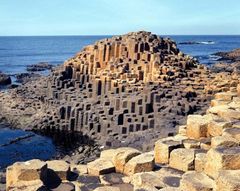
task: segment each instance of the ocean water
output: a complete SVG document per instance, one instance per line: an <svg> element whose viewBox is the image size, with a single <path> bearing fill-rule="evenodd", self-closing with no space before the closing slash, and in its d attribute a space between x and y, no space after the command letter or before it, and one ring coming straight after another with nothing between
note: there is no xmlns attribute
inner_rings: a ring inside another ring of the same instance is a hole
<svg viewBox="0 0 240 191"><path fill-rule="evenodd" d="M91 44L100 39L110 37L112 36L56 36L54 37L0 37L0 71L9 74L13 74L26 72L26 66L29 65L41 62L48 62L54 65L62 64L67 59L73 56L85 46ZM17 142L18 143L11 144L7 146L1 146L16 138L31 133L18 130L13 130L0 126L0 169L17 161L29 160L33 158L48 159L52 157L56 153L56 149L51 140L48 138L37 135ZM163 36L165 37L169 37L176 41L181 51L197 58L202 63L208 65L215 63L218 58L212 54L221 51L229 51L236 48L240 48L240 36ZM183 42L195 42L195 44L178 44Z"/></svg>
<svg viewBox="0 0 240 191"><path fill-rule="evenodd" d="M178 43L185 42L198 42L199 44L186 45L178 44L178 46L182 52L189 54L192 56L196 57L199 61L199 62L203 64L210 65L216 63L219 57L214 56L213 54L217 52L226 51L230 51L237 48L240 48L240 35L230 36L231 35L221 36L216 36L212 35L208 36L198 36L194 35L192 36L169 36L173 39Z"/></svg>
<svg viewBox="0 0 240 191"><path fill-rule="evenodd" d="M20 130L13 130L0 125L0 170L17 161L22 161L29 160L34 158L38 158L44 160L46 160L54 156L56 152L56 149L51 139L43 136L41 136L31 132L27 132ZM25 137L25 139L17 141L16 142L11 144L11 141L15 140L20 137Z"/></svg>
<svg viewBox="0 0 240 191"><path fill-rule="evenodd" d="M73 56L78 52L85 46L93 43L98 40L112 36L48 36L43 37L0 37L0 71L10 74L13 74L26 71L26 65L35 64L41 62L48 62L51 64L55 65L63 63L65 60ZM199 44L186 45L180 44L178 46L183 52L189 54L198 58L201 63L206 64L211 64L215 62L217 58L211 54L221 51L228 51L240 47L240 36L162 36L165 37L170 37L178 43L185 42L198 42Z"/></svg>

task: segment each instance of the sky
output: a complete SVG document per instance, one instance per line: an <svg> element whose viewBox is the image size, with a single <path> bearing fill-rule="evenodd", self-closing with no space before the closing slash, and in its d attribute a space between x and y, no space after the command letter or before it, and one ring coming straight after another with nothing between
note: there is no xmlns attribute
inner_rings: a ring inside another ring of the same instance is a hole
<svg viewBox="0 0 240 191"><path fill-rule="evenodd" d="M113 35L126 33L132 31L137 31L141 30L150 31L157 34L168 35L225 35L240 34L240 0L0 0L0 36L57 35Z"/></svg>

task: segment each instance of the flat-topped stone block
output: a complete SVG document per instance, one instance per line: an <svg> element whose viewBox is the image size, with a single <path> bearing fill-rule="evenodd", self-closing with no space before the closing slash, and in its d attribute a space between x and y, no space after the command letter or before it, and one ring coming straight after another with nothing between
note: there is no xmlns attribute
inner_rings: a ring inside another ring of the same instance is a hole
<svg viewBox="0 0 240 191"><path fill-rule="evenodd" d="M212 119L212 117L208 115L203 116L199 115L189 115L187 119L187 137L194 139L198 139L202 137L206 137L208 129L207 130L208 125Z"/></svg>
<svg viewBox="0 0 240 191"><path fill-rule="evenodd" d="M170 159L169 166L176 169L183 171L194 170L194 164L195 154L194 150L190 149L179 148L172 151L170 155Z"/></svg>
<svg viewBox="0 0 240 191"><path fill-rule="evenodd" d="M211 146L212 148L223 147L234 147L239 146L239 141L236 139L232 137L226 136L215 136L217 137L213 137L211 140Z"/></svg>
<svg viewBox="0 0 240 191"><path fill-rule="evenodd" d="M6 175L6 186L7 188L14 184L19 182L20 181L25 181L46 180L47 176L47 164L44 162L37 159L36 159L25 162L17 162L7 168Z"/></svg>
<svg viewBox="0 0 240 191"><path fill-rule="evenodd" d="M216 94L215 93L215 98L221 100L226 101L230 101L234 98L233 97L237 96L237 93L233 92L221 92Z"/></svg>
<svg viewBox="0 0 240 191"><path fill-rule="evenodd" d="M230 128L232 127L232 123L231 122L219 121L211 121L208 125L208 134L214 137L215 136L221 136L223 132L224 129L226 128Z"/></svg>
<svg viewBox="0 0 240 191"><path fill-rule="evenodd" d="M7 191L38 191L36 190L42 191L46 191L48 190L46 186L44 186L43 182L41 180L37 179L38 180L24 181L20 181L16 182L10 186L8 188L7 186Z"/></svg>
<svg viewBox="0 0 240 191"><path fill-rule="evenodd" d="M154 156L153 153L144 153L137 156L132 158L132 159L127 162L124 168L124 174L128 175L132 175L136 173L146 172L154 170L153 169L155 164L154 160Z"/></svg>
<svg viewBox="0 0 240 191"><path fill-rule="evenodd" d="M169 163L169 159L171 151L178 148L183 147L182 143L183 142L172 138L167 138L165 139L161 139L156 142L155 143L154 151L155 161L156 163L165 164Z"/></svg>
<svg viewBox="0 0 240 191"><path fill-rule="evenodd" d="M240 170L223 170L219 172L219 175L216 180L216 184L217 186L216 191L236 191L240 190Z"/></svg>
<svg viewBox="0 0 240 191"><path fill-rule="evenodd" d="M240 169L240 147L233 147L229 148L220 148L210 149L207 153L207 160L204 171L206 174L214 178L216 178L217 177L220 170L236 170Z"/></svg>
<svg viewBox="0 0 240 191"><path fill-rule="evenodd" d="M128 147L123 147L118 149L117 148L117 153L114 157L113 159L113 163L115 167L117 173L118 172L122 173L124 172L124 168L127 162L133 158L134 157L141 154L141 152L136 149Z"/></svg>
<svg viewBox="0 0 240 191"><path fill-rule="evenodd" d="M216 186L216 183L210 178L205 174L204 173L194 172L186 172L182 177L181 181L180 182L180 189L184 191L211 191L215 190Z"/></svg>
<svg viewBox="0 0 240 191"><path fill-rule="evenodd" d="M104 158L99 158L94 161L87 164L88 173L91 175L96 176L103 175L101 174L106 174L110 173L115 172L115 167L111 160L103 159Z"/></svg>
<svg viewBox="0 0 240 191"><path fill-rule="evenodd" d="M69 176L70 172L70 164L69 164L66 162L62 160L53 160L51 161L47 161L48 169L52 171L54 173L62 180L67 180Z"/></svg>
<svg viewBox="0 0 240 191"><path fill-rule="evenodd" d="M222 136L231 137L235 139L239 142L240 142L240 128L226 128L228 129L224 129L223 134L224 135Z"/></svg>
<svg viewBox="0 0 240 191"><path fill-rule="evenodd" d="M95 191L121 191L119 187L111 186L101 186L103 187L99 187L95 189L93 190Z"/></svg>

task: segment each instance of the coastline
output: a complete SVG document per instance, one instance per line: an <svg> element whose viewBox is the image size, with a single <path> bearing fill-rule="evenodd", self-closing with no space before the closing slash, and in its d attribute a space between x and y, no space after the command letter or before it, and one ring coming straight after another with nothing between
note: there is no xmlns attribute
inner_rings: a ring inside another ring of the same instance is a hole
<svg viewBox="0 0 240 191"><path fill-rule="evenodd" d="M142 152L151 151L154 146L154 142L163 137L175 135L178 127L186 123L188 114L203 114L210 104L211 97L218 92L225 92L234 89L237 82L236 77L239 63L235 63L230 65L215 65L213 69L209 69L198 63L192 58L181 53L175 55L175 59L184 60L191 63L187 68L185 72L175 78L175 72L168 72L163 81L164 86L152 86L151 82L147 86L152 87L154 91L157 88L163 92L161 96L169 104L173 104L164 114L157 123L162 124L165 129L158 129L150 130L143 129L146 134L135 132L129 133L128 137L121 135L119 139L115 139L116 133L109 134L106 139L106 135L98 134L91 130L92 126L80 133L79 130L75 130L70 117L65 118L68 112L61 110L60 106L64 106L72 108L76 107L76 102L75 97L66 97L64 102L58 101L58 91L61 83L66 84L59 89L69 89L66 95L74 95L82 93L82 89L78 92L74 92L74 88L78 89L71 84L77 75L69 67L74 67L71 63L77 63L81 52L77 56L64 63L64 66L58 67L48 76L44 76L40 77L36 80L30 80L17 88L0 93L1 101L1 115L11 123L13 128L18 128L41 134L57 141L56 146L59 142L70 150L62 150L50 160L55 159L62 160L72 164L86 164L94 160L100 156L100 151L110 148L128 147L132 147ZM184 110L181 104L174 105L175 97L184 102ZM172 108L176 109L176 113L168 116L172 112ZM179 94L175 90L181 89L185 90ZM225 67L232 67L227 72ZM71 115L77 117L76 113L72 112ZM195 105L188 104L196 101ZM89 48L87 46L82 54ZM149 109L149 113L154 112ZM174 48L173 52L178 50ZM59 115L55 114L60 111ZM62 122L63 126L59 127Z"/></svg>

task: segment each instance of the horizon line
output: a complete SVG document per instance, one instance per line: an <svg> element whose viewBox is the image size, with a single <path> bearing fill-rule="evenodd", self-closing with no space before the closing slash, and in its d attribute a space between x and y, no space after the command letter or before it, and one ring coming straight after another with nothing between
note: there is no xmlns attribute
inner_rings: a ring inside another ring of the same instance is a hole
<svg viewBox="0 0 240 191"><path fill-rule="evenodd" d="M0 37L65 37L76 36L88 37L96 36L94 37L101 36L118 36L126 34L128 34L129 33L125 33L121 34L93 34L89 35L75 34L64 34L48 35L0 35ZM153 33L151 34L155 34L159 36L240 36L240 34L159 34Z"/></svg>

